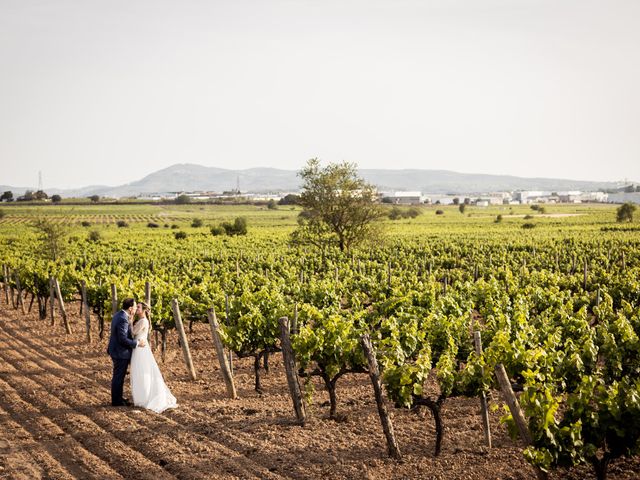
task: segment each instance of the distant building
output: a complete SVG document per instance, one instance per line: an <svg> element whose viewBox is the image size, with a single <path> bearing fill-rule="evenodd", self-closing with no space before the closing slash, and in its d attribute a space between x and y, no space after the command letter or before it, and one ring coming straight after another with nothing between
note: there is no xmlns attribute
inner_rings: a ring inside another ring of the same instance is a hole
<svg viewBox="0 0 640 480"><path fill-rule="evenodd" d="M163 200L171 200L177 198L178 194L175 192L153 192L151 193L146 193L138 195L137 199L142 200L160 201Z"/></svg>
<svg viewBox="0 0 640 480"><path fill-rule="evenodd" d="M567 191L565 192L557 192L557 196L559 200L559 202L564 203L582 203L582 191Z"/></svg>
<svg viewBox="0 0 640 480"><path fill-rule="evenodd" d="M614 193L608 194L608 202L613 203L624 203L629 202L637 204L640 204L640 192L624 192L619 193Z"/></svg>
<svg viewBox="0 0 640 480"><path fill-rule="evenodd" d="M434 194L430 194L428 198L429 202L427 203L442 205L450 205L454 203L454 198L457 198L462 201L461 196L459 195L452 195Z"/></svg>
<svg viewBox="0 0 640 480"><path fill-rule="evenodd" d="M522 204L539 203L544 203L546 198L551 196L551 192L545 191L518 191L514 192L513 199L517 201Z"/></svg>
<svg viewBox="0 0 640 480"><path fill-rule="evenodd" d="M392 203L396 204L407 205L419 204L422 203L422 193L415 191L410 191L406 192L395 192L386 196L386 198L390 198Z"/></svg>
<svg viewBox="0 0 640 480"><path fill-rule="evenodd" d="M485 202L489 205L502 205L509 202L513 196L509 193L505 192L491 192L493 193L483 194L476 199L476 205L478 205Z"/></svg>
<svg viewBox="0 0 640 480"><path fill-rule="evenodd" d="M608 200L609 194L602 192L583 192L581 196L583 202L607 202Z"/></svg>

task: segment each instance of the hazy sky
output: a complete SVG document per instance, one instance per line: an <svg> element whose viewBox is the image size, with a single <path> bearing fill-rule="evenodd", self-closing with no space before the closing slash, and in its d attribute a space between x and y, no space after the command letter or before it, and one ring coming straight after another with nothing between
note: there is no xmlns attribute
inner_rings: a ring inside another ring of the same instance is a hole
<svg viewBox="0 0 640 480"><path fill-rule="evenodd" d="M640 179L640 0L254 0L144 0L40 0L0 0L0 184L35 186L41 169L45 187L76 187L91 184L123 184L178 162L237 169L258 166L299 169L308 158L355 161L362 168L418 168L594 180Z"/></svg>

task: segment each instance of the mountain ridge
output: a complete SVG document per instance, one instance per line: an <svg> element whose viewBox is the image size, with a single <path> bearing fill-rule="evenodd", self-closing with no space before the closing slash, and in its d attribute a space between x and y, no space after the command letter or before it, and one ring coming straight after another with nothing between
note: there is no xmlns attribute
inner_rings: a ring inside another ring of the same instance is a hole
<svg viewBox="0 0 640 480"><path fill-rule="evenodd" d="M234 189L239 185L241 191L249 193L277 193L298 191L302 182L296 171L265 167L237 170L186 163L179 163L150 173L139 180L114 187L101 185L93 185L75 189L44 189L50 195L57 194L66 197L97 195L116 198L157 193L203 191L221 192ZM495 191L532 190L557 191L576 190L589 191L619 188L620 182L605 182L504 175L462 173L448 170L406 169L359 169L358 174L381 190L408 191L417 191L434 194L444 194L448 193L463 194L485 193ZM11 190L17 197L29 188L5 186L0 185L0 191Z"/></svg>

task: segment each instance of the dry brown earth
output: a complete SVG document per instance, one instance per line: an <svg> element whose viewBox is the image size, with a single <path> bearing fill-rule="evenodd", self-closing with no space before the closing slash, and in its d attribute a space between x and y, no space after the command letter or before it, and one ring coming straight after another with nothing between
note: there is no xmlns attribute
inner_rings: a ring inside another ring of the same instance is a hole
<svg viewBox="0 0 640 480"><path fill-rule="evenodd" d="M171 479L237 478L246 479L415 479L535 479L534 472L499 422L500 410L491 414L494 448L489 451L484 447L478 399L455 398L445 403L445 437L441 456L433 458L434 435L431 415L392 409L395 428L404 459L401 463L389 460L367 375L349 375L338 382L340 422L328 420L327 395L317 382L311 406L311 421L303 428L295 425L279 354L272 358L271 372L263 379L264 394L260 395L253 390L252 359L234 362L239 400L226 399L207 325L197 323L189 337L199 380L189 381L174 332L165 363L159 363L169 386L178 399L180 407L160 415L134 408L114 408L109 405L110 359L105 353L106 339L85 344L76 304L70 306L75 335L65 335L62 326L51 327L34 313L24 316L1 301L0 306L0 478L15 479L51 478L56 479ZM635 458L614 462L610 478L631 479L640 477L640 462ZM550 478L592 478L591 470L585 468L555 472Z"/></svg>

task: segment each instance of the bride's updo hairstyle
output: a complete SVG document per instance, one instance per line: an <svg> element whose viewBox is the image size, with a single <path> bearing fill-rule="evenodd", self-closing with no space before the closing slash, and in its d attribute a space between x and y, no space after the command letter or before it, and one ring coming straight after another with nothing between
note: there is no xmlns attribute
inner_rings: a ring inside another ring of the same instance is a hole
<svg viewBox="0 0 640 480"><path fill-rule="evenodd" d="M151 321L150 316L150 306L144 302L141 301L136 304L140 306L141 306L142 310L143 310L144 314L149 321L149 325ZM134 322L134 325L139 319L141 318L136 318Z"/></svg>
<svg viewBox="0 0 640 480"><path fill-rule="evenodd" d="M139 302L137 303L141 306L146 317L149 319L150 313L150 306L148 305L144 302Z"/></svg>

